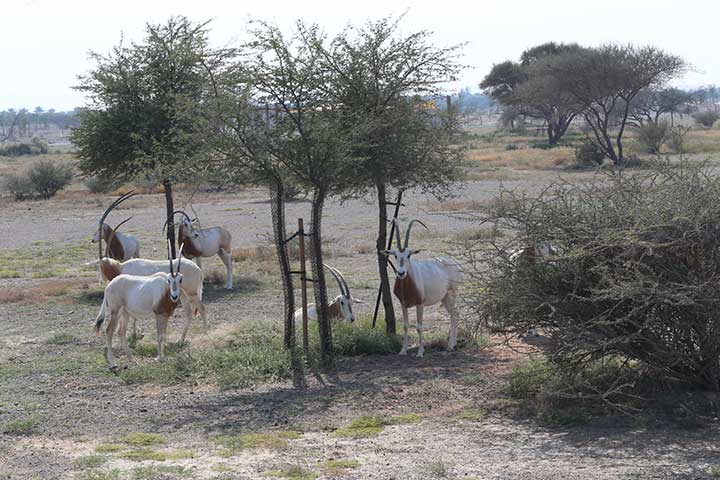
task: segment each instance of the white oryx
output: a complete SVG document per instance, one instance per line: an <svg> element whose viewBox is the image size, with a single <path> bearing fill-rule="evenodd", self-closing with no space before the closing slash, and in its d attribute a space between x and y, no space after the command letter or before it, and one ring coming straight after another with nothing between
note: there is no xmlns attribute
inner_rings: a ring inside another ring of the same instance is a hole
<svg viewBox="0 0 720 480"><path fill-rule="evenodd" d="M550 258L558 254L559 250L556 246L548 242L543 241L535 245L522 247L513 250L508 257L516 269L534 266L538 261ZM519 336L533 337L538 336L537 330L532 326L526 330L525 335L519 334Z"/></svg>
<svg viewBox="0 0 720 480"><path fill-rule="evenodd" d="M412 256L421 251L409 249L409 240L412 227L416 222L426 228L425 224L418 220L414 219L408 225L406 232L404 246L401 242L398 223L395 228L397 248L383 251L384 255L394 257L396 262L395 268L396 276L394 287L394 293L401 303L404 329L403 345L399 355L406 355L408 347L408 330L409 326L408 309L416 306L417 322L417 330L419 338L419 347L417 356L422 357L424 353L424 343L422 329L424 307L431 306L441 302L443 306L450 315L451 323L448 345L448 350L452 351L456 347L457 339L457 312L455 304L457 299L459 287L462 281L462 271L460 265L454 260L444 257L439 257L429 260L411 260Z"/></svg>
<svg viewBox="0 0 720 480"><path fill-rule="evenodd" d="M195 313L199 314L202 320L205 331L207 331L207 320L205 308L202 301L203 293L203 274L201 268L190 262L186 262L183 267L183 280L180 297L184 312L185 322L181 335L180 341L184 342L192 319ZM107 281L111 281L119 275L151 276L157 273L170 273L171 269L168 262L164 260L153 260L137 258L121 262L111 258L107 255L102 256L102 245L100 244L98 263L102 277ZM130 191L130 194L120 197L106 210L105 217L117 205L132 195ZM135 319L133 318L133 334L137 337ZM179 259L174 259L174 268L178 269ZM101 307L101 313L104 313L104 303ZM112 241L113 233L111 233L109 245Z"/></svg>
<svg viewBox="0 0 720 480"><path fill-rule="evenodd" d="M131 354L126 337L126 331L129 317L140 318L156 318L158 361L162 361L164 356L164 336L169 317L173 314L181 294L181 285L183 281L181 270L181 256L178 257L177 269L174 270L168 241L168 264L170 273L157 273L151 276L119 275L109 282L104 292L103 305L95 321L95 329L98 334L107 316L106 339L106 359L112 372L117 369L112 347L112 338L117 326L122 345L129 359Z"/></svg>
<svg viewBox="0 0 720 480"><path fill-rule="evenodd" d="M175 210L172 215L173 222L176 214L181 214L185 218L179 223L178 236L178 243L186 245L184 254L186 258L194 259L198 266L201 266L201 258L206 257L219 256L226 268L226 289L232 289L233 279L232 267L231 236L230 232L222 227L216 227L200 229L195 227L194 222L183 210ZM166 221L164 228L167 227L168 222Z"/></svg>
<svg viewBox="0 0 720 480"><path fill-rule="evenodd" d="M341 294L336 297L329 303L327 308L329 317L333 319L344 319L347 323L355 322L355 317L352 307L354 303L362 303L362 301L353 298L350 292L348 285L340 271L326 264L323 265L329 270L337 282L341 292ZM307 305L308 317L309 320L317 320L317 310L315 302ZM294 314L294 320L297 322L302 320L302 309L297 309Z"/></svg>

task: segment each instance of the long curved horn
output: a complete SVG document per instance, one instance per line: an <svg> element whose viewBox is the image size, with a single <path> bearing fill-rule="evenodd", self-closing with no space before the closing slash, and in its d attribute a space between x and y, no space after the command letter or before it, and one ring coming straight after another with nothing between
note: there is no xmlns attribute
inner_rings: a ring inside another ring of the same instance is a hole
<svg viewBox="0 0 720 480"><path fill-rule="evenodd" d="M429 231L429 228L421 221L417 219L412 219L414 220L411 220L406 229L405 242L403 249L407 249L408 248L411 231L412 227L414 223L418 223L424 227L425 229Z"/></svg>
<svg viewBox="0 0 720 480"><path fill-rule="evenodd" d="M180 210L174 210L171 215L170 218L165 221L163 226L162 233L164 234L169 222L173 222L174 224L174 219L175 215L179 213L183 215L189 222L193 222L192 221L188 215L184 211Z"/></svg>
<svg viewBox="0 0 720 480"><path fill-rule="evenodd" d="M325 268L327 268L331 273L336 280L343 296L347 296L344 289L343 284L337 271L332 267L326 264L324 264Z"/></svg>
<svg viewBox="0 0 720 480"><path fill-rule="evenodd" d="M169 238L167 241L167 251L169 263L170 276L174 275L173 268L173 259L171 253L171 244Z"/></svg>
<svg viewBox="0 0 720 480"><path fill-rule="evenodd" d="M400 250L402 250L401 236L400 231L400 225L397 219L393 219L391 228L394 226L396 240L397 248Z"/></svg>
<svg viewBox="0 0 720 480"><path fill-rule="evenodd" d="M184 245L184 241L180 246L178 253L178 261L177 272L179 275L180 271L182 258L182 253Z"/></svg>
<svg viewBox="0 0 720 480"><path fill-rule="evenodd" d="M127 222L133 218L133 216L130 216L121 222L114 228L112 229L108 239L106 243L106 248L105 257L110 257L109 252L110 254L110 246L114 238L117 231L123 224Z"/></svg>
<svg viewBox="0 0 720 480"><path fill-rule="evenodd" d="M104 212L100 218L98 222L98 237L99 259L102 259L102 226L105 220L111 211L121 203L138 194L134 190L130 190L121 196L111 203Z"/></svg>
<svg viewBox="0 0 720 480"><path fill-rule="evenodd" d="M333 268L335 270L344 286L345 290L345 296L349 298L351 297L350 291L346 281L342 273L342 272L337 269Z"/></svg>

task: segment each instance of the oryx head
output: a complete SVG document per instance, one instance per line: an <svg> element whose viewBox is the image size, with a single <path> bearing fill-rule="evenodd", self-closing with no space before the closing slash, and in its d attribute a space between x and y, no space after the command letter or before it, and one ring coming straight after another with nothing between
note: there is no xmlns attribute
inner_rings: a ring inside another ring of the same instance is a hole
<svg viewBox="0 0 720 480"><path fill-rule="evenodd" d="M101 261L103 252L102 247L102 239L104 238L104 234L103 230L111 228L105 223L105 220L112 210L124 201L136 195L135 191L130 191L118 197L104 212L98 222L98 226L92 241L94 243L98 243L99 258ZM116 228L117 229L123 223L129 220L129 218L120 223ZM114 232L108 232L108 239L112 234Z"/></svg>
<svg viewBox="0 0 720 480"><path fill-rule="evenodd" d="M335 298L334 301L339 303L342 317L346 322L351 323L355 321L355 318L353 310L353 297L351 296L349 288L345 279L340 271L326 264L323 265L329 270L335 279L342 294ZM354 300L358 303L363 303L358 300Z"/></svg>
<svg viewBox="0 0 720 480"><path fill-rule="evenodd" d="M181 244L178 254L178 260L177 271L174 271L173 266L173 261L171 253L171 245L169 240L167 241L169 265L169 274L167 281L170 287L170 297L173 302L176 303L180 297L181 287L183 276L180 272L182 260L182 251L185 244Z"/></svg>
<svg viewBox="0 0 720 480"><path fill-rule="evenodd" d="M198 238L200 236L199 232L195 228L195 223L197 222L197 218L191 219L189 215L183 210L174 210L171 217L173 223L176 215L181 214L183 218L178 224L179 228L184 234L184 235L194 239ZM164 232L170 220L165 222L163 228L163 232Z"/></svg>
<svg viewBox="0 0 720 480"><path fill-rule="evenodd" d="M398 279L404 279L407 275L410 264L411 256L420 252L420 250L413 250L409 248L409 241L412 227L415 223L419 223L428 231L428 227L421 221L413 218L408 225L406 232L404 245L401 241L400 230L399 224L395 219L393 222L395 228L395 232L397 248L383 251L381 253L389 257L391 256L395 258L395 270Z"/></svg>

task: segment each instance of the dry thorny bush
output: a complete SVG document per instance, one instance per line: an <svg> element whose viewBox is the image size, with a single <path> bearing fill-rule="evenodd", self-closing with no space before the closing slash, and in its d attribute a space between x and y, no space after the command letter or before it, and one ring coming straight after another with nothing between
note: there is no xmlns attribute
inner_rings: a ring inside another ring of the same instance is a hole
<svg viewBox="0 0 720 480"><path fill-rule="evenodd" d="M720 301L720 180L708 167L683 160L673 162L665 161L643 171L613 173L582 184L555 183L536 196L505 190L479 220L496 234L467 242L468 281L467 304L476 322L484 327L516 334L534 326L549 337L548 356L568 377L610 361L618 373L600 387L585 385L583 395L595 395L607 402L638 391L627 370L652 376L658 385L688 385L714 391L720 390L720 319L717 314ZM512 255L526 246L534 249L530 255Z"/></svg>

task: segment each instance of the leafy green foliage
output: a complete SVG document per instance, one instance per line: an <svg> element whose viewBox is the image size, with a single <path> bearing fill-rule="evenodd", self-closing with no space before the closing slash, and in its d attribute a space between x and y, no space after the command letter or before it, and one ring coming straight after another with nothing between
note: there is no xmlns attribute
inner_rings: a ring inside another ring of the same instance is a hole
<svg viewBox="0 0 720 480"><path fill-rule="evenodd" d="M601 165L605 158L605 154L601 148L596 143L589 140L587 140L575 149L575 156L578 167L596 166Z"/></svg>

